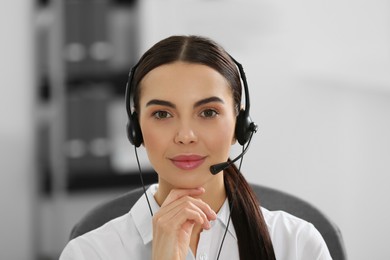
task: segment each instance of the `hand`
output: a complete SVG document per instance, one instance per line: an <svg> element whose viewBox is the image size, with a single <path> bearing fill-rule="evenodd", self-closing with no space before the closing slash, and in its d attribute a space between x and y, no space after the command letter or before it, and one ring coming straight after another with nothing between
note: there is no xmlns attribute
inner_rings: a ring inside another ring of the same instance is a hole
<svg viewBox="0 0 390 260"><path fill-rule="evenodd" d="M198 197L206 191L202 188L195 189L175 189L171 191L165 200L160 209L153 217L153 259L180 260L185 259L187 255L192 232L195 225L198 225L205 229L209 229L210 225L209 221L216 219L216 213L204 202L200 199Z"/></svg>

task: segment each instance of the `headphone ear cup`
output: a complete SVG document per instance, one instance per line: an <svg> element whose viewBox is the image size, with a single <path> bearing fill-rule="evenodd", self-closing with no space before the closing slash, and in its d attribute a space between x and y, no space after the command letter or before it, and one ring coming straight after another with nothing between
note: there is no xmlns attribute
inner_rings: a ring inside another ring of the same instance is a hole
<svg viewBox="0 0 390 260"><path fill-rule="evenodd" d="M252 121L249 115L248 116L245 110L240 110L236 120L235 132L235 136L240 145L243 145L248 142L249 139L252 132L251 125L252 125Z"/></svg>
<svg viewBox="0 0 390 260"><path fill-rule="evenodd" d="M127 135L130 142L132 144L137 147L139 147L143 142L143 137L140 125L138 120L138 116L136 112L132 113L127 124Z"/></svg>

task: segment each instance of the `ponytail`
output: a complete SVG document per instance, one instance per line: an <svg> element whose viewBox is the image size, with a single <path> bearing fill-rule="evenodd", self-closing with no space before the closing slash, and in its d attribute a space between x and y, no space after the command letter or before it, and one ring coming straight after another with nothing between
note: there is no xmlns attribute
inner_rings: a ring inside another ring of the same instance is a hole
<svg viewBox="0 0 390 260"><path fill-rule="evenodd" d="M224 181L227 195L230 202L231 218L234 225L237 237L240 259L251 259L274 260L276 259L271 240L269 234L259 203L253 190L234 164L233 164L224 171Z"/></svg>

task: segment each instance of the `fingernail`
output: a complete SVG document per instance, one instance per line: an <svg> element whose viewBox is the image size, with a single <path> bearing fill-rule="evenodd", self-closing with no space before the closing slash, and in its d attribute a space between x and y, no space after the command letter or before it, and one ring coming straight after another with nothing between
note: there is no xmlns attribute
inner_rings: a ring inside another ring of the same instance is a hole
<svg viewBox="0 0 390 260"><path fill-rule="evenodd" d="M210 222L206 221L208 222L205 222L206 226L205 225L205 229L207 229L207 230L211 228Z"/></svg>

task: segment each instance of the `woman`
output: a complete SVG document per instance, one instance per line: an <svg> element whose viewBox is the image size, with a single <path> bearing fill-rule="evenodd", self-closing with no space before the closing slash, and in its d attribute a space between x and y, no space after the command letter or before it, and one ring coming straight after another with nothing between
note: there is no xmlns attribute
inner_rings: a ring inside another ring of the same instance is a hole
<svg viewBox="0 0 390 260"><path fill-rule="evenodd" d="M331 259L327 248L320 234L311 224L283 212L272 212L260 207L255 195L241 173L234 164L229 165L222 173L210 174L211 166L228 160L231 145L235 143L240 130L236 130L237 115L242 115L241 96L242 89L239 72L235 62L225 50L210 39L194 36L172 36L157 43L142 56L130 78L131 93L126 94L133 96L134 108L127 107L130 118L129 139L137 146L141 144L145 147L150 161L158 175L158 184L151 186L140 200L133 207L128 214L111 221L99 228L71 241L63 251L60 259L239 259L279 259L294 260ZM241 118L237 127L241 127Z"/></svg>

